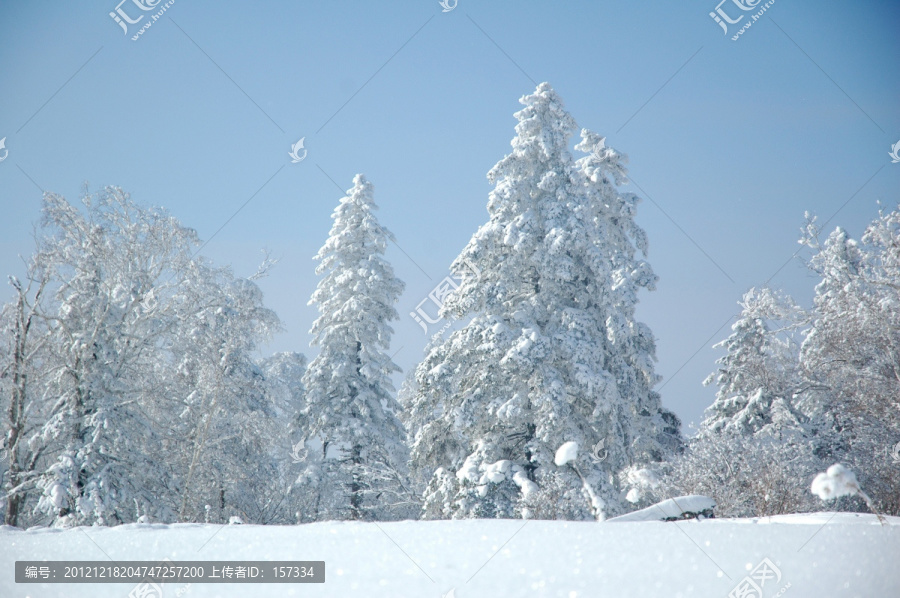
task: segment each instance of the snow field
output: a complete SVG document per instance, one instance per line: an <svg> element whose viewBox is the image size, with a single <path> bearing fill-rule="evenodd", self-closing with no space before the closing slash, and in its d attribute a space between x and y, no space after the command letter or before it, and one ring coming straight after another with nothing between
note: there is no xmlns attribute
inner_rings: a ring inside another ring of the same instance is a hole
<svg viewBox="0 0 900 598"><path fill-rule="evenodd" d="M505 520L413 521L386 523L337 522L287 526L181 524L167 525L124 525L113 528L37 529L29 531L0 527L0 596L7 598L126 598L135 584L15 584L12 573L14 560L115 560L325 560L325 584L166 584L162 598L301 596L305 597L440 598L452 590L454 598L552 597L569 598L625 597L648 598L725 597L766 559L774 566L763 585L763 598L776 596L888 598L900 595L900 518L890 516L884 526L871 514L819 513L756 519L718 519L672 523L652 522L609 523Z"/></svg>

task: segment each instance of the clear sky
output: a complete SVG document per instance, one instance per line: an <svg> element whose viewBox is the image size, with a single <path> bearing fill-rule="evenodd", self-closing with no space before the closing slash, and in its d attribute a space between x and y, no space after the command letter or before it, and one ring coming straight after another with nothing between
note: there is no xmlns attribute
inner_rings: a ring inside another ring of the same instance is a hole
<svg viewBox="0 0 900 598"><path fill-rule="evenodd" d="M719 353L709 346L725 337L743 291L769 281L808 304L815 281L792 256L805 210L858 236L882 204L892 209L899 201L900 168L887 154L900 137L900 3L777 0L736 40L731 38L765 3L743 12L754 0L725 0L720 10L732 20L727 36L711 16L718 0L679 2L560 2L447 0L448 12L435 0L376 2L222 2L177 0L134 42L131 38L165 3L143 12L157 0L127 0L118 7L132 21L127 33L111 17L118 0L65 3L0 0L0 138L6 137L0 164L0 272L22 273L17 255L30 253L42 188L76 200L82 186L120 185L141 203L164 206L208 242L202 253L242 275L253 274L265 247L282 261L260 285L285 327L263 352L296 350L311 356L308 330L317 312L306 303L317 282L312 258L329 233L331 212L358 171L373 181L381 223L397 235L387 256L406 285L392 349L404 371L419 362L427 337L408 314L448 272L447 267L486 217L487 171L509 150L519 98L544 80L553 84L579 125L606 135L608 143L628 156L633 183L625 188L645 197L637 218L651 239L649 260L660 278L657 292L643 294L638 314L656 333L663 402L687 423L699 422L715 391L701 386ZM287 152L303 136L307 158L293 164Z"/></svg>

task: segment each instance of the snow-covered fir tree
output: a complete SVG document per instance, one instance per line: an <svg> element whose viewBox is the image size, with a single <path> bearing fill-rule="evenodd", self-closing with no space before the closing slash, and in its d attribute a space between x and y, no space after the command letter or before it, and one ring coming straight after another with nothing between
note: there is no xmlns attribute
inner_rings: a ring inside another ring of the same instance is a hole
<svg viewBox="0 0 900 598"><path fill-rule="evenodd" d="M494 187L488 202L488 217L450 268L465 279L444 304L443 314L468 320L464 327L428 351L403 399L408 430L414 435L411 465L425 489L425 517L492 517L601 518L621 511L623 495L615 474L632 463L659 461L678 441L678 418L661 407L659 397L652 389L658 378L654 371L655 342L651 330L633 317L639 289L653 290L656 278L648 264L636 255L647 251L646 236L634 221L637 196L617 190L625 178L624 157L605 145L604 139L586 129L577 148L589 155L575 162L567 146L576 125L553 89L545 82L523 99L511 152L487 174ZM555 465L555 450L568 441L581 447L576 460Z"/></svg>
<svg viewBox="0 0 900 598"><path fill-rule="evenodd" d="M322 277L309 303L317 306L320 315L312 326L313 342L321 350L310 364L303 379L307 397L300 421L304 441L302 471L297 482L301 491L316 496L311 513L300 514L305 520L382 518L390 515L381 512L373 497L391 488L380 488L377 481L365 473L371 469L403 470L406 458L403 428L397 417L398 406L390 376L398 368L387 353L393 331L388 322L398 317L395 304L404 287L384 257L391 233L379 224L374 213L373 186L361 174L355 176L352 187L333 212L333 225L328 239L317 255L317 271Z"/></svg>
<svg viewBox="0 0 900 598"><path fill-rule="evenodd" d="M803 314L790 298L767 287L758 289L752 288L744 295L740 304L742 310L737 320L732 326L732 335L714 346L725 348L726 354L718 360L719 370L707 378L704 384L715 382L718 386L716 401L707 409L707 417L702 426L703 433L719 433L723 430L749 436L764 429L787 428L799 428L804 418L794 404L796 396L803 392L798 371L799 344L797 338L799 329L804 323Z"/></svg>

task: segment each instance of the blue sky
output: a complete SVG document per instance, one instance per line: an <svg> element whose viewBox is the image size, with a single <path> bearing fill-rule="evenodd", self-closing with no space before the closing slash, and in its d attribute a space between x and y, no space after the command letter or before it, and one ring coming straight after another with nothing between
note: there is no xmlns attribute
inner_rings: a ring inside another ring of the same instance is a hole
<svg viewBox="0 0 900 598"><path fill-rule="evenodd" d="M246 276L253 273L265 247L282 261L260 285L286 328L263 352L297 350L311 356L308 330L317 312L306 303L317 282L312 258L329 233L331 211L357 171L373 181L381 222L398 238L387 254L406 285L392 350L404 371L418 364L427 338L408 314L448 272L447 267L486 217L487 171L509 150L519 98L544 80L552 83L579 124L607 136L608 143L630 157L631 190L645 198L637 218L650 237L650 261L660 278L657 292L645 294L637 313L657 334L662 400L687 423L699 421L715 390L699 384L714 367L713 343L726 336L741 293L768 280L808 304L815 282L792 256L805 210L859 235L881 204L897 206L900 164L892 164L887 152L900 138L900 4L887 2L775 2L734 42L730 37L752 16L729 0L720 7L730 18L745 17L725 35L710 16L717 1L624 3L480 2L462 0L446 14L436 0L408 2L176 2L134 42L130 37L151 17L128 0L120 8L133 19L148 15L125 34L109 15L118 0L70 4L3 0L0 4L0 132L9 153L0 164L0 271L21 274L19 255L30 253L42 188L76 200L82 186L120 185L141 203L164 206L208 242L202 253ZM287 151L304 136L307 159L292 165Z"/></svg>

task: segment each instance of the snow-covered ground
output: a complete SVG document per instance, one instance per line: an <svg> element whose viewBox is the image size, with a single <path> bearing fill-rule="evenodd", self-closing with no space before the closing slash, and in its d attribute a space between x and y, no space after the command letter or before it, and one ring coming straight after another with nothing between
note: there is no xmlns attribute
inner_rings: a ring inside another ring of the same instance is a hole
<svg viewBox="0 0 900 598"><path fill-rule="evenodd" d="M168 584L162 588L164 598L305 596L309 597L424 598L515 597L725 597L759 598L747 580L762 584L762 598L778 596L828 598L844 597L889 598L900 596L900 517L887 518L884 526L872 515L820 513L755 519L611 523L491 520L373 523L334 522L285 527L276 526L179 524L173 525L125 525L113 528L39 529L24 531L8 527L0 527L0 596L7 598L126 598L136 584L58 585L15 584L14 560L325 560L325 584L270 585Z"/></svg>

